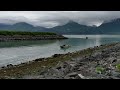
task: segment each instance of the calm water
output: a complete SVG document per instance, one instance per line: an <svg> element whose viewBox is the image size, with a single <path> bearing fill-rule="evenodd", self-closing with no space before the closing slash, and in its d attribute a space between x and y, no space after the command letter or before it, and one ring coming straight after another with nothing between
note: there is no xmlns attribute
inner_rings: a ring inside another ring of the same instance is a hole
<svg viewBox="0 0 120 90"><path fill-rule="evenodd" d="M120 35L64 35L70 39L62 40L49 40L33 41L20 41L4 42L0 42L0 66L3 66L9 64L18 64L22 62L27 62L25 61L33 60L38 58L49 57L54 54L71 52L76 51L90 47L102 45L100 44L103 44L115 42L120 42ZM60 46L64 44L68 44L72 46L68 49L64 50L65 49L60 49ZM85 37L88 37L88 39L85 39Z"/></svg>

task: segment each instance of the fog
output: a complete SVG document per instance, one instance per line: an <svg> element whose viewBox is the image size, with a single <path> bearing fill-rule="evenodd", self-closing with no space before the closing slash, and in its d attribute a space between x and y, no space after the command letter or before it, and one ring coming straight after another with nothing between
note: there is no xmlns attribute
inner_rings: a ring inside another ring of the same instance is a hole
<svg viewBox="0 0 120 90"><path fill-rule="evenodd" d="M102 24L105 21L109 21L113 19L120 18L120 11L0 11L0 23L12 24L20 22L26 22L35 26L41 26L49 28L54 27L56 26L65 24L71 20L79 23L80 24L91 26L94 25L98 26Z"/></svg>

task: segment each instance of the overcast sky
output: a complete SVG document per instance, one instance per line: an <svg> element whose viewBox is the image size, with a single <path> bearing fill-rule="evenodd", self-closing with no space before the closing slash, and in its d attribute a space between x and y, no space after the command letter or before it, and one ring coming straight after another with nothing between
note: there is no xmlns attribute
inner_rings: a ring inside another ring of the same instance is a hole
<svg viewBox="0 0 120 90"><path fill-rule="evenodd" d="M0 23L15 24L13 23L22 22L26 22L35 26L39 26L48 27L48 28L60 25L66 24L68 21L72 20L79 23L79 24L88 25L97 25L97 26L104 22L104 21L108 21L113 19L120 18L120 11L0 11Z"/></svg>

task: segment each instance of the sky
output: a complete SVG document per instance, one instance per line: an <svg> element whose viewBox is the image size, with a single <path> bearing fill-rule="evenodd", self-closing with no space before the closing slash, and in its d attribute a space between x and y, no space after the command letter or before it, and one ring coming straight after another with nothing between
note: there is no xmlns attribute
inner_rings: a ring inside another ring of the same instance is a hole
<svg viewBox="0 0 120 90"><path fill-rule="evenodd" d="M0 23L13 24L20 22L25 22L31 24L35 26L40 26L48 28L51 28L56 26L63 25L67 23L72 20L73 21L83 25L91 26L94 25L98 26L102 24L103 22L110 21L110 20L120 18L120 11L0 11Z"/></svg>

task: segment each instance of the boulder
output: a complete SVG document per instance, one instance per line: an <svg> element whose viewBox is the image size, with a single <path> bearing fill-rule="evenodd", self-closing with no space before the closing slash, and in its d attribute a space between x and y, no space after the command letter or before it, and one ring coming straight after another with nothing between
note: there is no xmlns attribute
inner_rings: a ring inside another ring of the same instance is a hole
<svg viewBox="0 0 120 90"><path fill-rule="evenodd" d="M119 72L111 71L111 76L115 77L120 78L120 73Z"/></svg>
<svg viewBox="0 0 120 90"><path fill-rule="evenodd" d="M43 58L39 59L35 59L35 62L42 61L45 59Z"/></svg>
<svg viewBox="0 0 120 90"><path fill-rule="evenodd" d="M8 64L7 67L10 68L14 66L12 64Z"/></svg>
<svg viewBox="0 0 120 90"><path fill-rule="evenodd" d="M63 54L54 54L53 57L58 57L62 55Z"/></svg>
<svg viewBox="0 0 120 90"><path fill-rule="evenodd" d="M76 77L78 75L77 72L74 72L67 74L66 77Z"/></svg>
<svg viewBox="0 0 120 90"><path fill-rule="evenodd" d="M1 68L3 69L7 67L3 66Z"/></svg>
<svg viewBox="0 0 120 90"><path fill-rule="evenodd" d="M60 66L56 68L56 69L60 70L62 67Z"/></svg>
<svg viewBox="0 0 120 90"><path fill-rule="evenodd" d="M81 74L76 75L81 79L85 79L85 77Z"/></svg>
<svg viewBox="0 0 120 90"><path fill-rule="evenodd" d="M114 59L114 61L113 59L111 63L113 63L117 62L117 59Z"/></svg>

